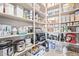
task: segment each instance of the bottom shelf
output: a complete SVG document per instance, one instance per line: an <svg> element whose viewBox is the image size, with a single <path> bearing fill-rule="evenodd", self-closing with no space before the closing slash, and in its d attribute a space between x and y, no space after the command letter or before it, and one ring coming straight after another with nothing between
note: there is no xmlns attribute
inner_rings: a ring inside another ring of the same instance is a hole
<svg viewBox="0 0 79 59"><path fill-rule="evenodd" d="M63 56L63 53L58 51L53 50L49 50L51 51L45 52L46 53L42 56Z"/></svg>
<svg viewBox="0 0 79 59"><path fill-rule="evenodd" d="M48 52L44 52L46 53L42 56L79 56L79 53L78 53L71 51L67 51L67 53L65 55L64 53L59 51L52 50Z"/></svg>
<svg viewBox="0 0 79 59"><path fill-rule="evenodd" d="M24 50L20 52L16 52L14 55L14 56L18 56L23 53L35 46L36 45L32 45L30 46L26 46L25 50Z"/></svg>
<svg viewBox="0 0 79 59"><path fill-rule="evenodd" d="M37 45L41 44L45 42L45 40L41 42L39 42L36 44Z"/></svg>

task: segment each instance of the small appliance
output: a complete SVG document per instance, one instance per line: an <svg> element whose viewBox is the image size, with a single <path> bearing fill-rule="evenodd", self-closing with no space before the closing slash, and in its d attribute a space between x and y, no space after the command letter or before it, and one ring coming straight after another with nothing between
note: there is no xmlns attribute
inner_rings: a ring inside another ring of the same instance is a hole
<svg viewBox="0 0 79 59"><path fill-rule="evenodd" d="M66 42L73 43L75 44L76 42L76 33L66 33Z"/></svg>
<svg viewBox="0 0 79 59"><path fill-rule="evenodd" d="M49 51L49 44L46 40L43 44L42 42L42 46L46 47L45 48L45 51Z"/></svg>
<svg viewBox="0 0 79 59"><path fill-rule="evenodd" d="M28 45L33 44L31 42L31 38L33 38L29 35L28 34L25 38L25 44Z"/></svg>
<svg viewBox="0 0 79 59"><path fill-rule="evenodd" d="M14 46L13 48L12 41L10 40L6 40L4 41L0 41L0 56L10 56L14 55Z"/></svg>
<svg viewBox="0 0 79 59"><path fill-rule="evenodd" d="M44 41L45 39L45 33L36 33L36 39L39 41Z"/></svg>
<svg viewBox="0 0 79 59"><path fill-rule="evenodd" d="M15 51L13 52L19 52L24 50L25 48L25 40L23 39L19 40L17 40L13 43L14 45L14 47Z"/></svg>
<svg viewBox="0 0 79 59"><path fill-rule="evenodd" d="M58 40L61 41L65 41L65 35L63 33L59 33L58 36Z"/></svg>

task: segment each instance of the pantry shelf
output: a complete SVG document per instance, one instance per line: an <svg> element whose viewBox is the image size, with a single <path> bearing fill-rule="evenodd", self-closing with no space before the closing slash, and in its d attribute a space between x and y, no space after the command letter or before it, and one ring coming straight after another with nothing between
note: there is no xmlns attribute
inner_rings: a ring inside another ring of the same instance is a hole
<svg viewBox="0 0 79 59"><path fill-rule="evenodd" d="M0 37L0 39L8 38L20 36L18 35L11 35L7 36L4 36Z"/></svg>
<svg viewBox="0 0 79 59"><path fill-rule="evenodd" d="M70 11L64 12L62 12L60 14L62 16L72 14L76 13L74 12L78 10L79 10L79 8L77 8ZM59 14L59 13L52 16L52 15L48 18L59 16ZM51 8L50 7L50 9L51 9Z"/></svg>
<svg viewBox="0 0 79 59"><path fill-rule="evenodd" d="M16 4L21 6L28 10L33 10L34 12L33 8L32 3L28 4L30 3L27 4L23 3L17 4L16 2ZM41 17L45 17L45 13L41 12L43 11L37 10L35 7L35 12L37 12Z"/></svg>
<svg viewBox="0 0 79 59"><path fill-rule="evenodd" d="M24 18L14 16L3 13L0 13L0 16L6 18L11 19L9 20L21 21L22 22L33 23L33 20L29 20L28 18L28 20ZM46 23L42 22L35 21L36 24L44 24Z"/></svg>
<svg viewBox="0 0 79 59"><path fill-rule="evenodd" d="M35 46L36 45L33 45L26 47L25 50L24 50L21 52L17 52L13 55L15 56L18 56L23 53Z"/></svg>
<svg viewBox="0 0 79 59"><path fill-rule="evenodd" d="M39 42L35 45L38 45L44 43L46 41L41 41L43 42Z"/></svg>
<svg viewBox="0 0 79 59"><path fill-rule="evenodd" d="M18 35L14 35L4 36L0 37L0 39L9 38L16 37L28 35L35 34L33 33L26 33L28 34Z"/></svg>
<svg viewBox="0 0 79 59"><path fill-rule="evenodd" d="M59 24L63 24L72 23L79 22L79 21L71 21L69 22L64 22L58 23L52 24L54 23L49 23L46 25L52 25Z"/></svg>
<svg viewBox="0 0 79 59"><path fill-rule="evenodd" d="M6 18L17 21L25 22L29 22L33 23L33 20L28 20L24 18L14 16L3 13L0 13L0 16Z"/></svg>
<svg viewBox="0 0 79 59"><path fill-rule="evenodd" d="M74 10L73 10L66 12L62 12L61 15L67 15L72 14L76 11Z"/></svg>
<svg viewBox="0 0 79 59"><path fill-rule="evenodd" d="M45 25L47 23L43 22L35 21L36 25L37 24Z"/></svg>
<svg viewBox="0 0 79 59"><path fill-rule="evenodd" d="M56 5L55 5L49 8L48 10L55 9L59 7L59 4L58 4Z"/></svg>
<svg viewBox="0 0 79 59"><path fill-rule="evenodd" d="M52 34L55 33L65 33L63 34L70 33L79 33L79 32L47 32Z"/></svg>
<svg viewBox="0 0 79 59"><path fill-rule="evenodd" d="M79 32L59 32L62 33L79 33Z"/></svg>
<svg viewBox="0 0 79 59"><path fill-rule="evenodd" d="M35 10L41 17L45 17L45 13L39 10L35 9Z"/></svg>
<svg viewBox="0 0 79 59"><path fill-rule="evenodd" d="M33 10L33 8L32 3L12 3L12 4L21 6L22 7L28 10Z"/></svg>
<svg viewBox="0 0 79 59"><path fill-rule="evenodd" d="M77 9L74 9L70 11L66 12L62 12L61 15L64 16L62 15L67 15L75 13L75 11L79 10L79 8L75 8Z"/></svg>
<svg viewBox="0 0 79 59"><path fill-rule="evenodd" d="M77 24L77 26L75 25L71 26L67 26L70 27L79 27Z"/></svg>
<svg viewBox="0 0 79 59"><path fill-rule="evenodd" d="M70 45L79 45L79 43L73 44L74 43L63 42L59 42L66 45L72 44Z"/></svg>

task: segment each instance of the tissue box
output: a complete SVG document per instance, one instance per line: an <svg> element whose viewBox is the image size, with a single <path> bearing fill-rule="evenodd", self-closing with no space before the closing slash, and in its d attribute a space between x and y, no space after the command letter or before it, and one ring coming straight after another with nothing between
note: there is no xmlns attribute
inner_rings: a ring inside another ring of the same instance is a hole
<svg viewBox="0 0 79 59"><path fill-rule="evenodd" d="M2 3L0 3L0 12L3 13L4 4Z"/></svg>
<svg viewBox="0 0 79 59"><path fill-rule="evenodd" d="M10 4L7 4L6 2L5 7L5 13L10 15L14 15L14 5Z"/></svg>
<svg viewBox="0 0 79 59"><path fill-rule="evenodd" d="M23 9L17 5L16 4L15 10L16 16L19 17L23 17Z"/></svg>

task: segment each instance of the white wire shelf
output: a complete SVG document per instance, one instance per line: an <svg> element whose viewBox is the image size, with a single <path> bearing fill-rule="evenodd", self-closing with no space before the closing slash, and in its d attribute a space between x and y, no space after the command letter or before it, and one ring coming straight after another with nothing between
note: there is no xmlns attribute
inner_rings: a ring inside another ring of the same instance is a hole
<svg viewBox="0 0 79 59"><path fill-rule="evenodd" d="M35 34L33 33L28 33L26 34L20 35L16 34L18 35L12 35L4 36L0 36L0 39L9 38L16 37L28 35Z"/></svg>
<svg viewBox="0 0 79 59"><path fill-rule="evenodd" d="M39 42L36 44L37 45L41 44L45 42L45 40L41 42Z"/></svg>
<svg viewBox="0 0 79 59"><path fill-rule="evenodd" d="M3 13L0 13L0 16L6 18L10 19L11 20L19 21L24 22L28 22L29 24L29 22L33 23L33 20L26 19L24 18L11 15Z"/></svg>
<svg viewBox="0 0 79 59"><path fill-rule="evenodd" d="M33 8L32 3L14 3L18 5L19 5L28 10L32 10L33 12ZM35 7L35 12L37 12L41 17L45 17L45 13L44 13L36 8Z"/></svg>
<svg viewBox="0 0 79 59"><path fill-rule="evenodd" d="M24 50L20 52L16 52L14 55L14 56L18 56L23 53L35 46L36 45L32 45L30 46L26 46L25 50Z"/></svg>
<svg viewBox="0 0 79 59"><path fill-rule="evenodd" d="M79 33L79 32L47 32L52 34L55 33L65 33L63 34L68 33Z"/></svg>
<svg viewBox="0 0 79 59"><path fill-rule="evenodd" d="M33 23L34 21L29 19L26 19L22 17L19 17L7 14L3 13L0 13L0 16L6 18L10 19L11 20L23 22L28 23ZM44 25L46 23L42 22L35 21L35 23L38 24L43 24Z"/></svg>

